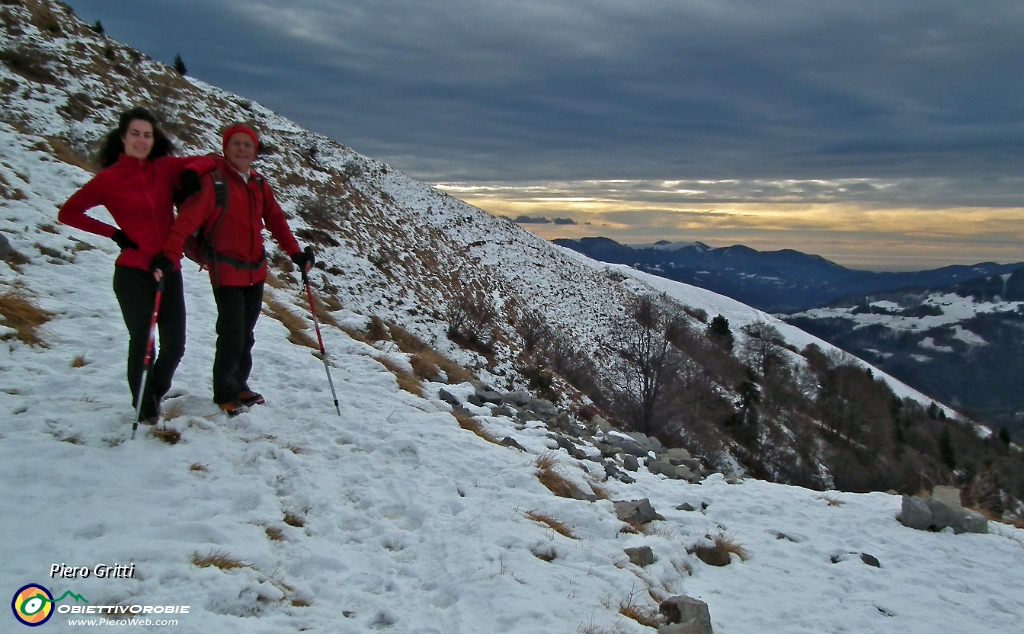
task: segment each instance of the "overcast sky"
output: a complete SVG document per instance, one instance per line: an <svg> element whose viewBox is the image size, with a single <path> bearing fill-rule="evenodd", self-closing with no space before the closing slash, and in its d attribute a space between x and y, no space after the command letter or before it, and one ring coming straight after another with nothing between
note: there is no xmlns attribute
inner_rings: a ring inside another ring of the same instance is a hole
<svg viewBox="0 0 1024 634"><path fill-rule="evenodd" d="M181 53L191 75L253 99L318 132L492 211L575 217L579 234L606 235L625 241L701 239L722 245L741 241L757 248L790 246L849 263L873 261L881 235L920 245L921 261L1024 261L1024 3L1019 0L228 0L69 0L78 15L88 23L101 20L108 34L163 62ZM909 214L902 237L889 235L888 224L866 227L870 212ZM812 229L797 208L817 210ZM701 224L717 214L731 223ZM915 268L890 258L894 268ZM840 224L855 219L861 228Z"/></svg>

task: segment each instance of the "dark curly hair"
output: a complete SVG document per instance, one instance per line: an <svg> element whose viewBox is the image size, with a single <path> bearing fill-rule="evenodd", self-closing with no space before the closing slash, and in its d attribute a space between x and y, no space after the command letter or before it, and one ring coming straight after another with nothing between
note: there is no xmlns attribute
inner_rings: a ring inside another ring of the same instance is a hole
<svg viewBox="0 0 1024 634"><path fill-rule="evenodd" d="M107 134L104 138L98 154L98 162L102 169L116 164L124 150L123 138L127 133L130 123L135 120L142 120L150 123L153 129L154 142L148 158L153 159L173 155L176 149L174 145L160 129L157 120L145 107L135 107L120 114L118 127Z"/></svg>

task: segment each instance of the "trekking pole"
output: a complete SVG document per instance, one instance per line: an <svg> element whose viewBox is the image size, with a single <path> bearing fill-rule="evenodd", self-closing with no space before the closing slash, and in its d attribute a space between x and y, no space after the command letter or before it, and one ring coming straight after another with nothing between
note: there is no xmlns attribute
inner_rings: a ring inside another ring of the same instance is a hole
<svg viewBox="0 0 1024 634"><path fill-rule="evenodd" d="M157 322L160 305L164 288L164 278L162 275L157 284L156 294L144 361L144 369L142 378L138 388L135 416L132 429L131 439L135 439L136 433L140 420L144 389L146 385L151 367Z"/></svg>
<svg viewBox="0 0 1024 634"><path fill-rule="evenodd" d="M339 403L329 368L329 364L316 314L307 272L303 269L302 276L305 287L313 321L319 345L320 357L324 364L332 395L334 404L339 417L341 416Z"/></svg>

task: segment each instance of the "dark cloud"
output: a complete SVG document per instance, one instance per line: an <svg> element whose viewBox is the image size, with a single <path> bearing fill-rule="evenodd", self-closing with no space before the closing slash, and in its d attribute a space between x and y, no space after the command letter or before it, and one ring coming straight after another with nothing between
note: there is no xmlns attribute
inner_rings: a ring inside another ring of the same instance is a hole
<svg viewBox="0 0 1024 634"><path fill-rule="evenodd" d="M536 181L590 179L934 179L899 190L929 189L936 179L959 178L957 188L942 185L962 199L1003 200L1005 178L1024 173L1024 85L1018 79L1024 56L1024 5L1015 1L887 0L824 3L819 0L717 0L713 2L580 0L212 0L69 1L87 23L101 19L109 34L167 63L180 51L191 75L256 100L317 131L427 181ZM845 197L884 195L861 184L841 193Z"/></svg>

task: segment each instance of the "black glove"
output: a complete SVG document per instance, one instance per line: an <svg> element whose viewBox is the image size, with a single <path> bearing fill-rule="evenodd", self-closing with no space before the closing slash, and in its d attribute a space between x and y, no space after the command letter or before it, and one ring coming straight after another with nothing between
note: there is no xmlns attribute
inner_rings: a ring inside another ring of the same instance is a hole
<svg viewBox="0 0 1024 634"><path fill-rule="evenodd" d="M187 169L182 172L179 185L174 198L175 202L179 204L183 202L193 195L201 190L201 183L198 175L196 171L191 169Z"/></svg>
<svg viewBox="0 0 1024 634"><path fill-rule="evenodd" d="M165 276L173 272L174 268L174 262L162 253L153 258L150 263L150 272L155 272L158 270L162 271Z"/></svg>
<svg viewBox="0 0 1024 634"><path fill-rule="evenodd" d="M111 238L122 250L129 249L139 249L138 245L126 234L118 228L114 233Z"/></svg>
<svg viewBox="0 0 1024 634"><path fill-rule="evenodd" d="M306 274L307 263L311 269L315 262L315 257L311 246L307 246L304 251L295 254L291 256L292 261L299 269L301 273Z"/></svg>

